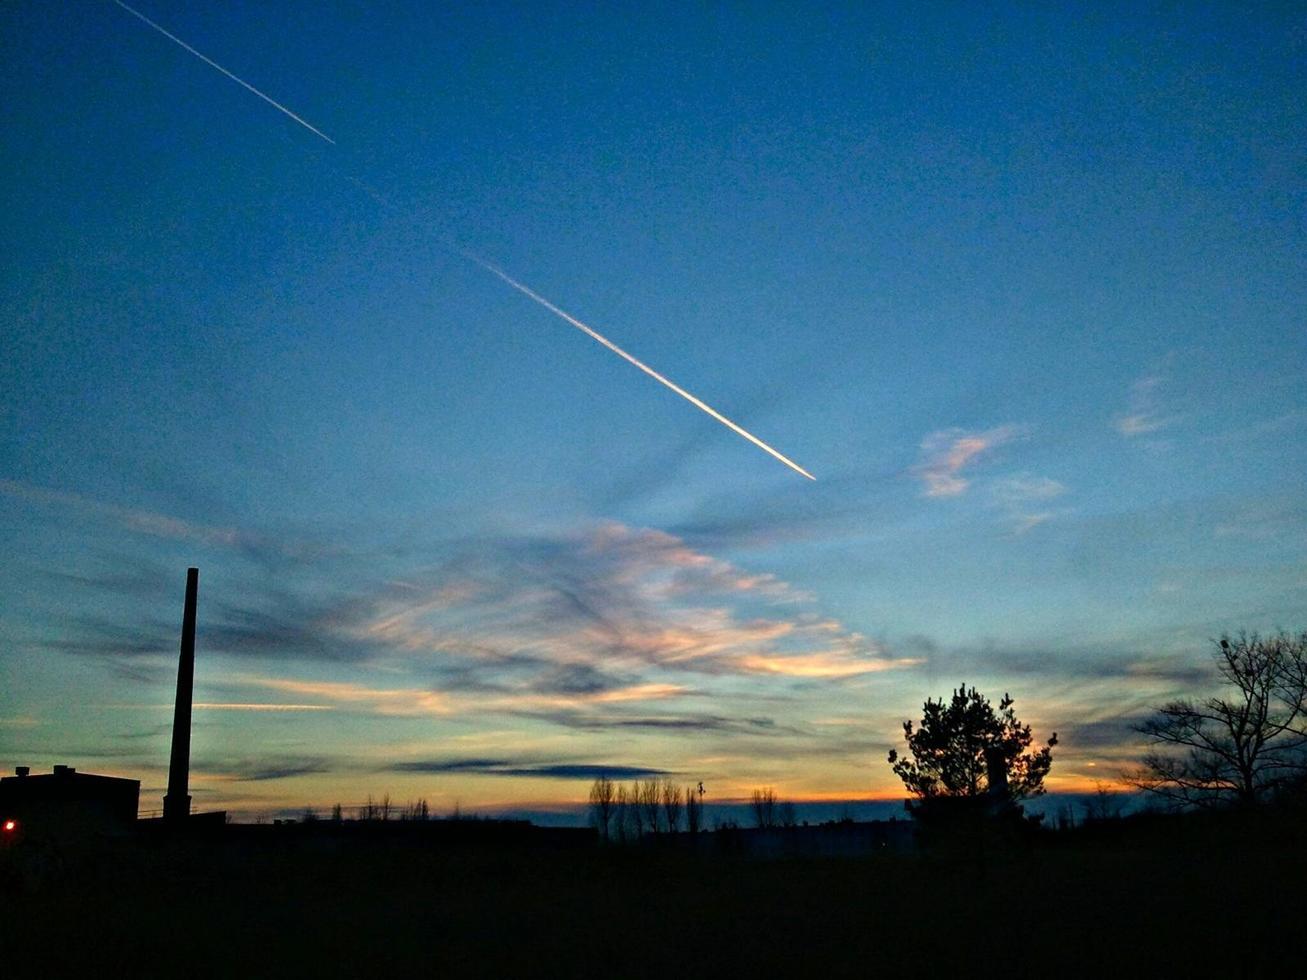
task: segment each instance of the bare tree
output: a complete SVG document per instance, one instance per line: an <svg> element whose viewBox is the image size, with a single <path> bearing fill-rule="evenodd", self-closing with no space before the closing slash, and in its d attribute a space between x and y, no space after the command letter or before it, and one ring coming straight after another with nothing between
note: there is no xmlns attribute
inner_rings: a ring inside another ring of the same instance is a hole
<svg viewBox="0 0 1307 980"><path fill-rule="evenodd" d="M615 799L615 790L613 782L605 776L600 776L593 781L589 794L590 818L603 841L609 840Z"/></svg>
<svg viewBox="0 0 1307 980"><path fill-rule="evenodd" d="M630 822L629 816L630 804L626 787L618 784L616 792L614 820L614 827L615 835L619 841L624 842L628 839L628 830Z"/></svg>
<svg viewBox="0 0 1307 980"><path fill-rule="evenodd" d="M369 794L366 803L359 808L358 817L359 821L371 821L377 819L378 813L378 808L371 794Z"/></svg>
<svg viewBox="0 0 1307 980"><path fill-rule="evenodd" d="M400 815L400 820L415 821L425 821L429 819L429 807L427 799L423 798L416 801L412 801L405 806Z"/></svg>
<svg viewBox="0 0 1307 980"><path fill-rule="evenodd" d="M778 815L777 819L780 826L788 829L796 827L798 822L797 817L797 811L795 805L789 801L785 801L780 804L778 808Z"/></svg>
<svg viewBox="0 0 1307 980"><path fill-rule="evenodd" d="M661 797L659 781L654 778L636 783L637 791L638 807L641 812L643 822L649 829L650 833L657 834L660 830L660 807Z"/></svg>
<svg viewBox="0 0 1307 980"><path fill-rule="evenodd" d="M331 813L331 818L332 822L339 823L343 821L343 810L342 805L338 802L333 805Z"/></svg>
<svg viewBox="0 0 1307 980"><path fill-rule="evenodd" d="M627 810L631 837L638 840L644 836L645 828L644 809L641 804L641 783L637 780L632 783L627 795Z"/></svg>
<svg viewBox="0 0 1307 980"><path fill-rule="evenodd" d="M661 794L664 822L669 833L675 833L679 831L682 810L685 798L680 786L673 783L669 780L665 780L662 785Z"/></svg>
<svg viewBox="0 0 1307 980"><path fill-rule="evenodd" d="M379 805L378 810L379 816L382 821L389 821L392 810L392 805L389 793L386 793L383 797Z"/></svg>
<svg viewBox="0 0 1307 980"><path fill-rule="evenodd" d="M755 825L762 829L768 829L776 826L777 812L777 798L774 789L770 788L753 790L751 801L751 809Z"/></svg>
<svg viewBox="0 0 1307 980"><path fill-rule="evenodd" d="M702 782L698 788L698 796L694 787L687 787L685 794L686 817L687 829L690 834L697 834L702 827Z"/></svg>
<svg viewBox="0 0 1307 980"><path fill-rule="evenodd" d="M1096 785L1095 795L1084 804L1083 823L1100 823L1115 819L1120 813L1121 808L1117 793L1112 790L1104 783L1100 781Z"/></svg>
<svg viewBox="0 0 1307 980"><path fill-rule="evenodd" d="M1295 635L1282 632L1265 638L1241 633L1236 639L1224 634L1218 642L1214 663L1229 696L1173 701L1160 707L1156 715L1137 729L1151 740L1155 749L1145 756L1141 769L1126 776L1133 785L1154 793L1175 806L1207 806L1257 803L1307 770L1307 630Z"/></svg>

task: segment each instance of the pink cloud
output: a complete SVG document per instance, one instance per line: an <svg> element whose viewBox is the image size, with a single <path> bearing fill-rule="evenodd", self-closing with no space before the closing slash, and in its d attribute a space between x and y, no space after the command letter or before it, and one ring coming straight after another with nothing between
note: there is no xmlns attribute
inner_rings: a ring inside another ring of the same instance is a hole
<svg viewBox="0 0 1307 980"><path fill-rule="evenodd" d="M1020 433L1016 426L1006 425L981 432L970 432L957 428L942 430L929 434L921 443L922 459L912 471L925 485L925 495L929 497L949 497L961 495L968 489L971 481L961 474L995 448L1011 441Z"/></svg>

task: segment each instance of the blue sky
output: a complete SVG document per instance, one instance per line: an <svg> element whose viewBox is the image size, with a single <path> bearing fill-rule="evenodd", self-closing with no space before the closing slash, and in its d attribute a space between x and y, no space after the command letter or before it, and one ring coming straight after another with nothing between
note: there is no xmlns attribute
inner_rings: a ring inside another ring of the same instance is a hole
<svg viewBox="0 0 1307 980"><path fill-rule="evenodd" d="M1166 696L1203 690L1210 638L1224 630L1301 628L1307 591L1303 59L1307 25L1294 5L1138 11L1133 5L919 9L544 5L185 4L142 1L139 10L331 136L332 147L112 4L9 3L1 14L5 266L0 271L0 541L0 762L134 772L161 795L184 567L202 567L195 767L196 801L246 811L385 793L488 808L544 806L582 798L593 765L670 773L731 798L762 784L803 800L894 795L884 754L925 698L973 682L1063 741L1051 786L1080 790L1134 757L1130 723ZM451 243L489 259L814 472L807 482L452 250Z"/></svg>

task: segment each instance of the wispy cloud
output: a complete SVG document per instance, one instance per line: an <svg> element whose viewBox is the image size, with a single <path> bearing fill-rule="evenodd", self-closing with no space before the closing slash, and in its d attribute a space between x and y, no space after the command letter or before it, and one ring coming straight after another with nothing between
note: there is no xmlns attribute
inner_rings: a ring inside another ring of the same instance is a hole
<svg viewBox="0 0 1307 980"><path fill-rule="evenodd" d="M192 707L197 710L267 712L285 712L328 711L333 710L333 706L316 704L276 703L253 702L249 703L233 702L195 702Z"/></svg>
<svg viewBox="0 0 1307 980"><path fill-rule="evenodd" d="M1019 474L994 481L991 490L996 505L1006 512L1014 534L1021 535L1049 521L1059 512L1049 506L1052 501L1064 495L1067 489L1065 485L1048 477Z"/></svg>
<svg viewBox="0 0 1307 980"><path fill-rule="evenodd" d="M806 678L842 678L919 665L925 661L919 658L887 658L876 660L867 660L850 657L846 651L834 650L814 653L785 656L745 655L737 661L740 668L748 672Z"/></svg>
<svg viewBox="0 0 1307 980"><path fill-rule="evenodd" d="M995 496L1004 501L1021 504L1050 500L1063 495L1067 487L1058 481L1045 477L1020 474L997 481L994 486Z"/></svg>
<svg viewBox="0 0 1307 980"><path fill-rule="evenodd" d="M975 431L953 428L933 432L924 438L920 447L922 457L912 472L925 486L925 497L952 497L966 493L971 481L963 474L996 448L1010 442L1020 434L1020 428L1013 425L1004 425L989 430Z"/></svg>
<svg viewBox="0 0 1307 980"><path fill-rule="evenodd" d="M211 545L232 547L241 543L241 534L237 529L197 523L146 510L125 507L95 500L76 493L49 489L7 479L0 479L0 493L31 503L67 509L95 518L109 521L127 530L161 538Z"/></svg>
<svg viewBox="0 0 1307 980"><path fill-rule="evenodd" d="M295 564L317 560L333 552L334 547L307 538L268 534L240 527L218 525L189 520L156 511L103 501L74 492L47 488L9 479L0 479L0 494L31 504L52 509L61 517L72 515L89 522L155 538L233 551L249 559L268 565ZM102 581L85 583L120 591L154 586L153 576L131 581L119 575L105 577Z"/></svg>
<svg viewBox="0 0 1307 980"><path fill-rule="evenodd" d="M315 696L340 704L364 707L382 715L404 716L449 713L450 699L434 691L414 688L375 688L356 683L302 680L264 677L241 677L241 682L255 687L302 696Z"/></svg>
<svg viewBox="0 0 1307 980"><path fill-rule="evenodd" d="M261 782L293 778L298 776L319 774L333 771L325 758L314 757L310 758L255 758L198 760L192 768L203 777L222 781L245 782Z"/></svg>
<svg viewBox="0 0 1307 980"><path fill-rule="evenodd" d="M446 774L465 774L506 777L527 777L569 780L591 780L602 776L615 779L662 776L670 774L668 770L642 766L599 763L540 763L506 759L435 759L399 762L389 767L389 771L407 773Z"/></svg>
<svg viewBox="0 0 1307 980"><path fill-rule="evenodd" d="M909 665L836 621L807 610L813 599L770 574L748 571L692 548L674 535L609 522L571 539L520 542L495 561L459 565L460 586L440 581L387 594L355 629L358 640L417 657L441 657L445 678L466 687L485 686L485 670L495 671L490 689L571 696L574 701L596 700L595 691L657 691L650 683L680 683L652 676L668 672L708 675L783 674L799 677L846 677Z"/></svg>
<svg viewBox="0 0 1307 980"><path fill-rule="evenodd" d="M1180 415L1167 412L1164 407L1163 390L1167 380L1161 375L1150 375L1138 379L1132 384L1126 410L1114 418L1113 425L1123 437L1132 438L1151 434L1167 428L1180 420Z"/></svg>
<svg viewBox="0 0 1307 980"><path fill-rule="evenodd" d="M560 533L538 533L432 546L427 564L384 568L370 584L350 579L352 565L306 584L292 574L246 599L238 587L209 597L198 642L217 667L201 711L337 711L383 717L439 716L464 719L492 714L537 720L577 729L761 731L759 700L848 683L921 664L923 657L899 655L823 611L815 598L764 569L746 568L658 530L605 521ZM85 619L54 645L65 652L99 657L109 664L167 665L176 648L174 623L96 619Z"/></svg>

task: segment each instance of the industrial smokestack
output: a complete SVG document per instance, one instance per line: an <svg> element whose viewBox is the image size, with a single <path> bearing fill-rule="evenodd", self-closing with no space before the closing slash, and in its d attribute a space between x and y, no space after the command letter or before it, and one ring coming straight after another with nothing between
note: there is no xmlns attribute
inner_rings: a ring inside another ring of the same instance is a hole
<svg viewBox="0 0 1307 980"><path fill-rule="evenodd" d="M188 793L189 760L194 664L194 649L198 584L198 568L190 567L187 571L187 580L176 692L168 786L164 801L164 818L171 821L184 820L189 814L191 798Z"/></svg>

